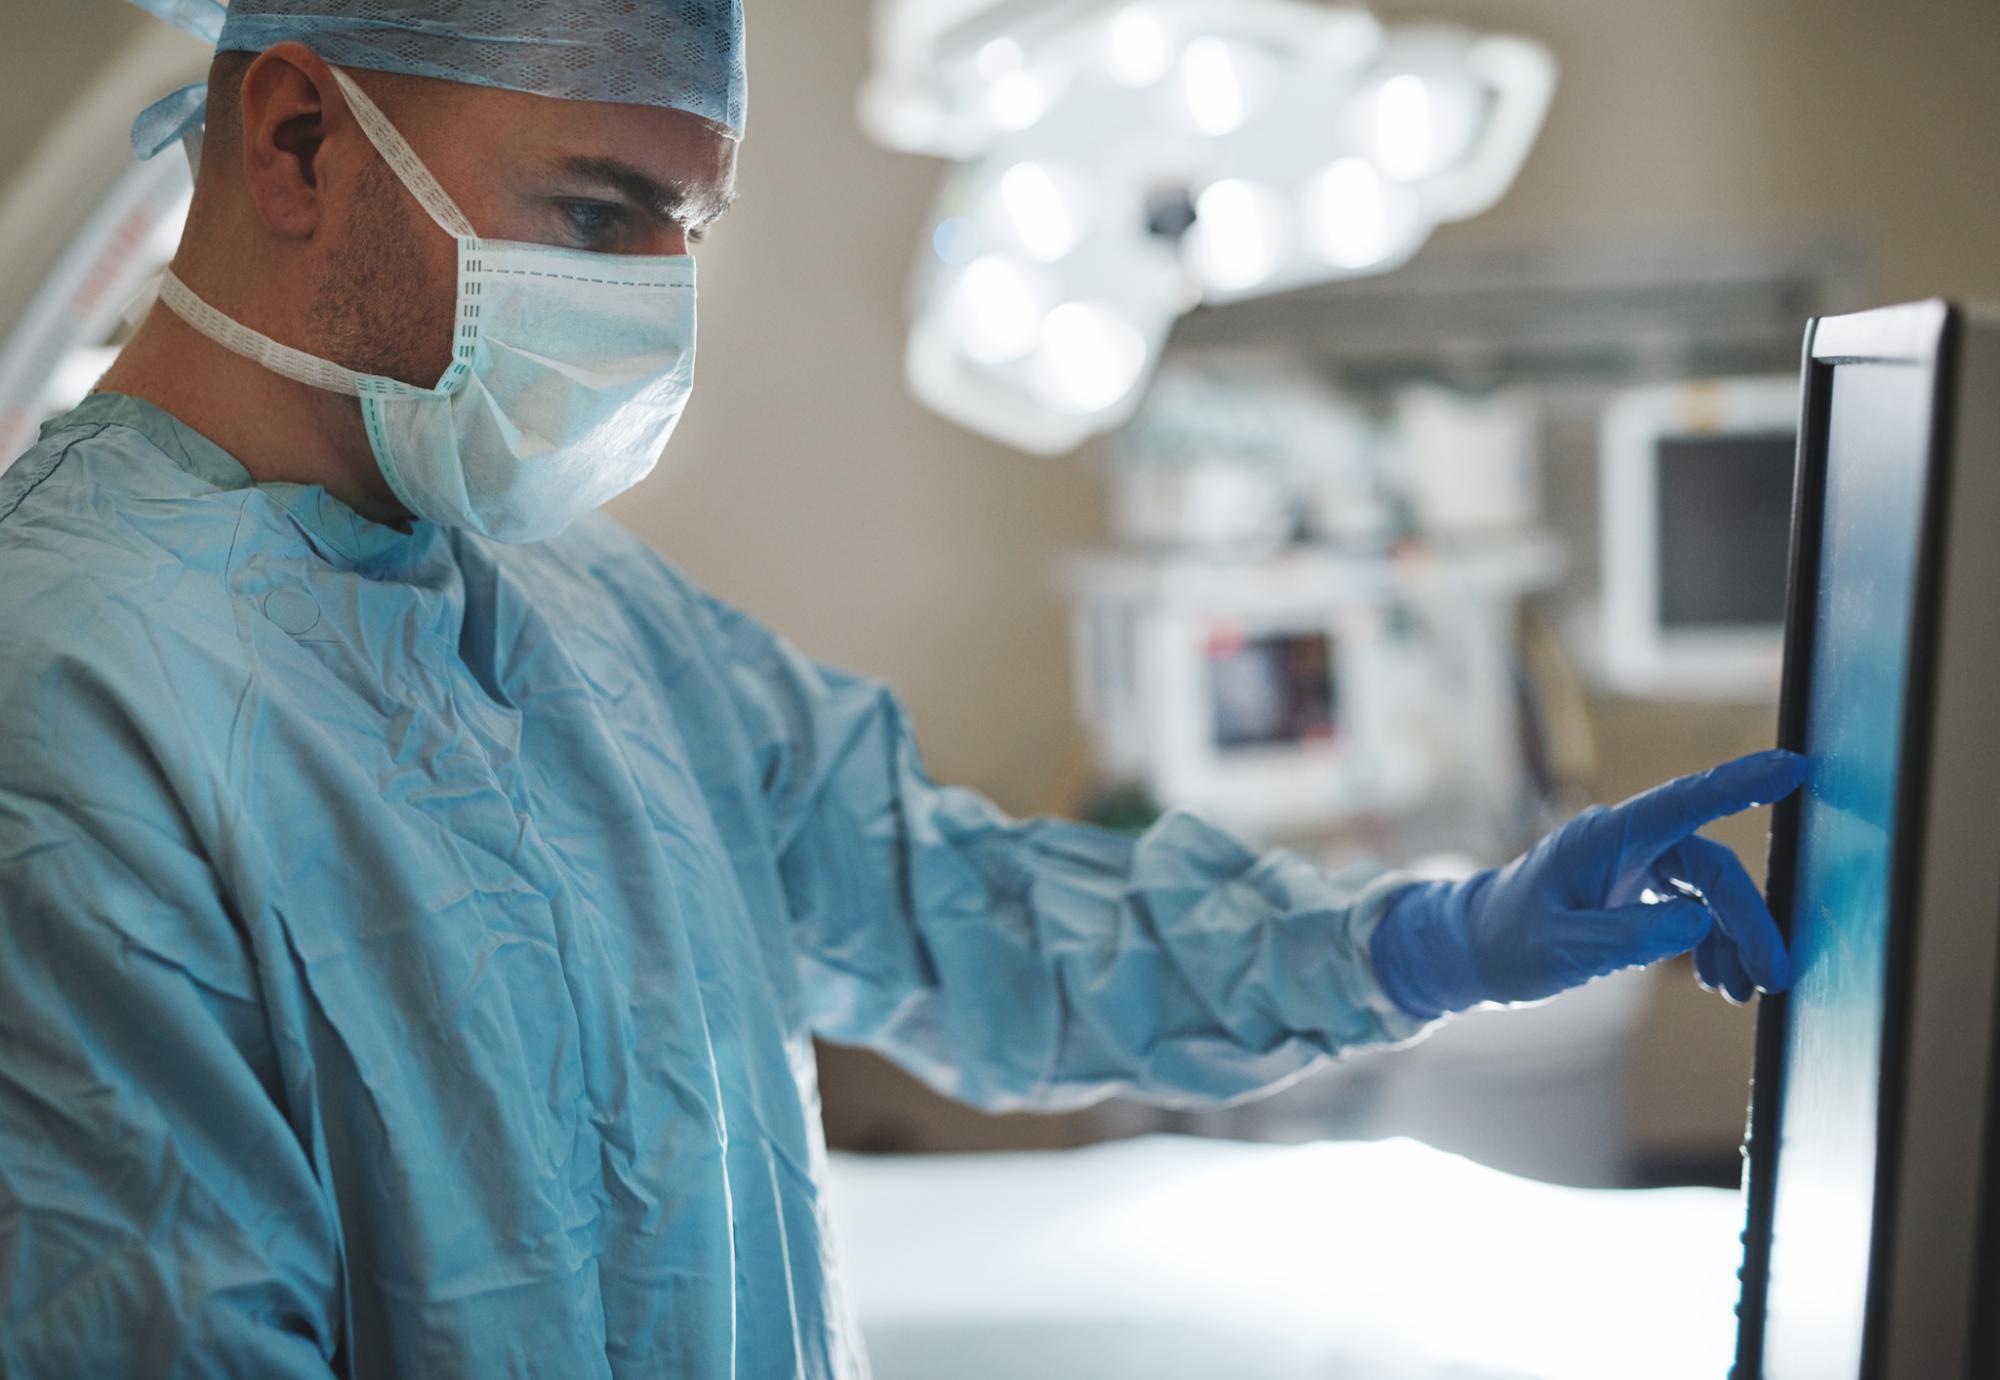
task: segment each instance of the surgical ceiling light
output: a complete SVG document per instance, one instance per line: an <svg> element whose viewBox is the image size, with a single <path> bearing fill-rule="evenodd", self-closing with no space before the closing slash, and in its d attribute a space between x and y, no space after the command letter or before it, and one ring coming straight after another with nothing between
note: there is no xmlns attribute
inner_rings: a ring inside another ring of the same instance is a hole
<svg viewBox="0 0 2000 1380"><path fill-rule="evenodd" d="M1349 155L1338 158L1311 176L1302 188L1299 208L1303 235L1310 249L1334 268L1359 272L1387 263L1417 232L1422 211L1418 196L1407 187L1388 181L1376 165L1365 158Z"/></svg>
<svg viewBox="0 0 2000 1380"><path fill-rule="evenodd" d="M997 186L1003 213L1018 245L1030 258L1043 263L1054 263L1069 254L1081 240L1083 225L1081 206L1086 194L1073 183L1066 189L1047 165L1026 160L1013 165L1000 175Z"/></svg>
<svg viewBox="0 0 2000 1380"><path fill-rule="evenodd" d="M1482 213L1510 186L1541 127L1556 79L1552 56L1534 42L1438 26L1383 27L1370 13L1297 0L877 0L874 67L859 99L863 126L889 148L950 159L914 270L906 367L913 392L930 407L963 425L1029 451L1054 454L1125 421L1140 400L1174 319L1190 309L1393 268L1414 255L1438 224Z"/></svg>
<svg viewBox="0 0 2000 1380"><path fill-rule="evenodd" d="M1179 65L1182 93L1191 125L1201 134L1216 138L1240 129L1248 116L1249 100L1244 65L1228 41L1208 33L1190 41L1182 52Z"/></svg>
<svg viewBox="0 0 2000 1380"><path fill-rule="evenodd" d="M1243 292L1257 288L1274 276L1287 251L1293 216L1279 193L1248 180L1231 178L1211 183L1193 202L1195 217L1186 241L1190 257L1205 286L1220 292Z"/></svg>
<svg viewBox="0 0 2000 1380"><path fill-rule="evenodd" d="M1148 341L1115 304L1071 301L1051 309L1042 320L1039 348L1032 361L1028 377L1033 392L1048 406L1069 415L1089 418L1128 396L1147 364Z"/></svg>
<svg viewBox="0 0 2000 1380"><path fill-rule="evenodd" d="M1171 68L1175 53L1170 36L1156 11L1147 4L1131 3L1114 13L1104 31L1104 60L1107 72L1120 85L1133 88L1148 88L1163 79Z"/></svg>
<svg viewBox="0 0 2000 1380"><path fill-rule="evenodd" d="M1042 336L1045 316L1057 305L1057 295L1045 277L1030 266L1007 256L992 254L977 259L956 277L951 289L948 312L959 346L971 361L985 365L999 365L1024 358L1035 349Z"/></svg>

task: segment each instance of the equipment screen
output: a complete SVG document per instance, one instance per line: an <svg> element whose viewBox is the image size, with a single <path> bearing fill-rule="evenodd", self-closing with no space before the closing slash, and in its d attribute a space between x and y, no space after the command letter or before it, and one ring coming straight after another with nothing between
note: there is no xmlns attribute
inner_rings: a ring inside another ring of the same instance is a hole
<svg viewBox="0 0 2000 1380"><path fill-rule="evenodd" d="M1757 434L1669 436L1658 444L1660 621L1668 629L1691 626L1778 626L1785 620L1787 553L1784 542L1770 535L1788 530L1797 439L1790 430Z"/></svg>
<svg viewBox="0 0 2000 1380"><path fill-rule="evenodd" d="M1807 692L1807 744L1817 769L1800 808L1791 938L1796 980L1787 1011L1764 1351L1766 1380L1839 1380L1859 1374L1874 1211L1890 877L1900 737L1930 414L1929 374L1915 366L1859 362L1834 368L1826 440L1825 496Z"/></svg>
<svg viewBox="0 0 2000 1380"><path fill-rule="evenodd" d="M1213 633L1208 646L1209 686L1214 715L1213 736L1217 749L1230 750L1281 746L1328 739L1334 734L1337 708L1331 637L1321 633L1247 637L1224 628Z"/></svg>

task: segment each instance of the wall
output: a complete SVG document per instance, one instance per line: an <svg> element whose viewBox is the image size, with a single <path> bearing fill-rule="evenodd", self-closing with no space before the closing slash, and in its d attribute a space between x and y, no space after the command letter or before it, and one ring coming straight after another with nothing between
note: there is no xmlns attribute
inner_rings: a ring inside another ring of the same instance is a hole
<svg viewBox="0 0 2000 1380"><path fill-rule="evenodd" d="M2000 118L2000 88L1992 79L2000 48L2000 8L1981 0L1921 0L1892 4L1839 0L1675 0L1667 5L1624 0L1393 0L1377 8L1389 19L1446 18L1533 35L1552 46L1564 68L1545 136L1506 202L1478 222L1446 232L1453 240L1519 241L1610 228L1712 225L1838 225L1857 230L1874 250L1883 300L1943 293L1974 296L2000 294L2000 181L1993 169Z"/></svg>
<svg viewBox="0 0 2000 1380"><path fill-rule="evenodd" d="M0 187L4 187L46 134L51 118L100 67L103 57L145 26L157 22L121 0L11 0L6 13L8 40L0 49Z"/></svg>

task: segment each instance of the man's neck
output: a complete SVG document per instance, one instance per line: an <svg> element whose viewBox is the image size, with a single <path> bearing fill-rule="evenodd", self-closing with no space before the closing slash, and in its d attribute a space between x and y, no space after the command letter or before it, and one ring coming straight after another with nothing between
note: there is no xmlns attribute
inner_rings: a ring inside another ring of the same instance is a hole
<svg viewBox="0 0 2000 1380"><path fill-rule="evenodd" d="M373 456L356 399L307 386L270 371L206 338L163 304L156 304L95 390L127 394L148 401L215 443L245 467L255 481L319 485L370 520L394 524L409 518L388 487Z"/></svg>

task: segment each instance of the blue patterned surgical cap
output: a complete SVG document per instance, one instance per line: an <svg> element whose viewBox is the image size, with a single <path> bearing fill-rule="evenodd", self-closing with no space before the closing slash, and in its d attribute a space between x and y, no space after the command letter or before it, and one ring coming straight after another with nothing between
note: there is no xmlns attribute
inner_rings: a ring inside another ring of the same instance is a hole
<svg viewBox="0 0 2000 1380"><path fill-rule="evenodd" d="M651 105L687 111L741 136L745 123L747 91L742 0L233 0L132 0L136 5L215 45L218 51L260 52L283 41L299 41L334 66L385 71L504 88L558 98ZM202 123L206 89L198 84L173 94L143 112L132 130L134 147L148 158Z"/></svg>

